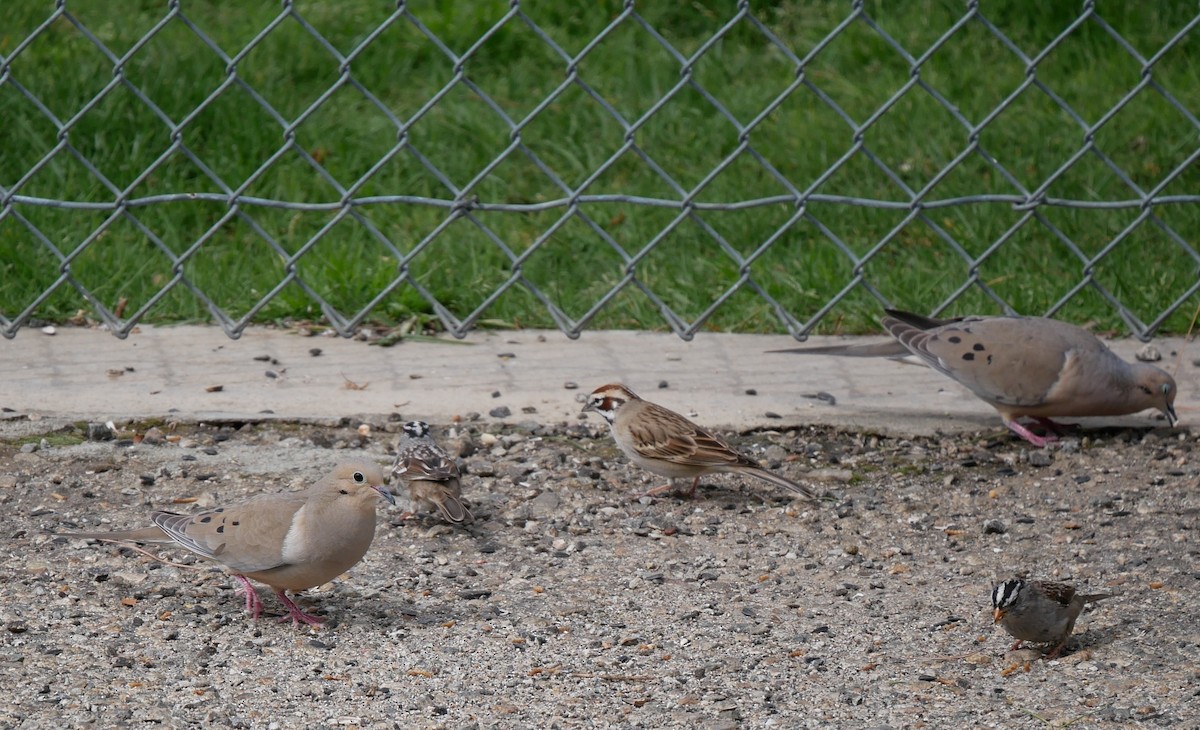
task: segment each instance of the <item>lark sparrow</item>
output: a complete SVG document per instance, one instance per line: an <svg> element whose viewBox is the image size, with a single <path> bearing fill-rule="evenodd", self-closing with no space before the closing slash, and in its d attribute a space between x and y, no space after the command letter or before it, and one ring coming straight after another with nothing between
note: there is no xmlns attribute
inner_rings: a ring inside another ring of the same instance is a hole
<svg viewBox="0 0 1200 730"><path fill-rule="evenodd" d="M634 464L672 481L645 494L653 494L669 490L674 480L691 477L693 481L687 495L693 496L701 475L726 472L750 475L811 498L815 495L810 488L762 468L756 461L734 450L724 440L669 409L644 400L622 384L609 384L598 388L590 394L582 412L596 412L608 422L614 441Z"/></svg>

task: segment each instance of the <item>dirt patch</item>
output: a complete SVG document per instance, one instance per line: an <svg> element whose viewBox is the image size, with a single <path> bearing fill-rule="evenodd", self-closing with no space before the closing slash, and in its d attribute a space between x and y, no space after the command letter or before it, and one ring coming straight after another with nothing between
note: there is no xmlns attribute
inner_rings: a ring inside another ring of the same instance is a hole
<svg viewBox="0 0 1200 730"><path fill-rule="evenodd" d="M628 466L598 423L437 429L438 438L462 455L466 494L477 522L460 530L430 518L405 520L381 502L377 539L364 561L341 580L300 595L300 605L332 619L319 631L247 618L227 576L181 550L162 554L189 567L161 564L122 547L56 537L50 531L136 527L152 509L187 509L305 485L351 452L388 464L398 423L161 425L163 444L134 443L150 424L119 429L115 440L88 441L85 425L45 430L10 421L0 432L0 528L5 539L0 571L0 671L8 691L0 710L0 727L135 725L276 727L1031 727L1124 724L1194 726L1200 676L1200 576L1196 548L1200 474L1192 460L1197 437L1184 431L1089 431L1041 452L999 433L941 439L900 439L814 428L735 435L731 439L771 467L815 485L825 498L809 503L755 481L727 475L703 480L697 498L630 499L658 482ZM1011 639L990 621L989 584L1017 572L1120 594L1084 612L1067 656L1048 664L1030 650L1007 652Z"/></svg>

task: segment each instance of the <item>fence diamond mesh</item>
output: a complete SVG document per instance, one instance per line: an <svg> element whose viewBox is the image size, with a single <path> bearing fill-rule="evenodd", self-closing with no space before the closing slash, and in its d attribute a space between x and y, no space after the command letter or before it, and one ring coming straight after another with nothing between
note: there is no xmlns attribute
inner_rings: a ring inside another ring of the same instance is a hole
<svg viewBox="0 0 1200 730"><path fill-rule="evenodd" d="M348 336L373 316L429 311L456 337L485 322L502 297L527 298L570 338L597 324L622 324L621 307L647 307L684 339L715 323L732 300L753 296L758 311L798 338L849 301L877 310L931 277L882 287L879 272L904 267L915 249L935 250L936 313L956 303L1008 311L1030 306L1016 279L1051 278L1050 316L1082 297L1098 298L1144 339L1200 290L1196 237L1200 194L1200 76L1195 59L1200 10L1177 12L1168 34L1150 43L1108 21L1117 3L1082 2L1045 26L1035 47L1006 30L1029 6L982 2L905 4L921 30L891 25L880 3L840 2L835 18L800 39L780 35L781 19L818 3L692 3L665 22L651 3L611 3L600 12L533 3L366 3L282 2L228 25L211 3L96 4L61 0L6 24L0 44L0 255L0 332L11 339L22 326L83 303L120 338L163 304L192 300L234 338L249 324L305 301L339 333ZM1062 88L1056 74L1081 46L1124 71L1100 89ZM1150 256L1163 261L1155 281L1122 281L1126 261ZM689 280L659 270L667 259L716 261ZM653 67L635 101L609 80ZM1034 111L1058 120L1055 128L1031 128L1021 121ZM858 97L847 91L874 78L892 80ZM679 288L702 289L702 303L680 303ZM587 25L585 42L575 43L560 29ZM1034 148L1033 162L1015 162L1014 147ZM754 48L750 63L733 58L734 45ZM1103 221L1083 235L1079 220ZM987 85L993 96L961 93ZM405 58L402 70L380 59Z"/></svg>

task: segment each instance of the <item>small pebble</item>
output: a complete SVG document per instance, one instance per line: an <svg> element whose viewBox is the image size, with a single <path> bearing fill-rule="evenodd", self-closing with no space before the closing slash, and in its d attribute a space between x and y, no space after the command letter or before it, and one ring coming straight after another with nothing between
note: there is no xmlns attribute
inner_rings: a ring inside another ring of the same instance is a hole
<svg viewBox="0 0 1200 730"><path fill-rule="evenodd" d="M112 440L114 436L112 429L107 425L103 423L90 423L87 425L86 438L90 441L103 441Z"/></svg>
<svg viewBox="0 0 1200 730"><path fill-rule="evenodd" d="M754 396L758 394L756 389L753 388L749 388L744 391L746 395L753 396Z"/></svg>
<svg viewBox="0 0 1200 730"><path fill-rule="evenodd" d="M322 349L313 347L308 350L309 354L313 357L319 357L322 353Z"/></svg>
<svg viewBox="0 0 1200 730"><path fill-rule="evenodd" d="M42 333L49 336L53 336L56 335L56 328L53 326L46 326L41 329Z"/></svg>
<svg viewBox="0 0 1200 730"><path fill-rule="evenodd" d="M511 409L506 406L500 406L489 411L489 416L496 418L508 418L511 414Z"/></svg>
<svg viewBox="0 0 1200 730"><path fill-rule="evenodd" d="M566 381L563 385L564 389L571 390L577 389L579 387L577 383L573 381Z"/></svg>
<svg viewBox="0 0 1200 730"><path fill-rule="evenodd" d="M669 383L665 380L661 380L658 384L658 388L661 389L665 389L669 388Z"/></svg>
<svg viewBox="0 0 1200 730"><path fill-rule="evenodd" d="M1153 344L1146 344L1135 353L1135 358L1140 361L1145 362L1157 362L1162 360L1162 354Z"/></svg>
<svg viewBox="0 0 1200 730"><path fill-rule="evenodd" d="M1036 467L1045 467L1051 465L1052 461L1052 458L1050 454L1043 450L1030 452L1028 459L1029 464Z"/></svg>
<svg viewBox="0 0 1200 730"><path fill-rule="evenodd" d="M998 519L990 519L985 522L983 528L984 534L1005 534L1007 531L1007 527L1004 522Z"/></svg>

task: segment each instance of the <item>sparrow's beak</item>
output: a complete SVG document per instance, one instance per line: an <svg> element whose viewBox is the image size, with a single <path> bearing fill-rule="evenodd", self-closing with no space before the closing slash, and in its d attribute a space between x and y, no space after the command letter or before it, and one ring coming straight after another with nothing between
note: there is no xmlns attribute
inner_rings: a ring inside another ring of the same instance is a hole
<svg viewBox="0 0 1200 730"><path fill-rule="evenodd" d="M999 623L1003 619L1006 614L1006 610L999 608L995 608L993 612L994 619L994 623Z"/></svg>
<svg viewBox="0 0 1200 730"><path fill-rule="evenodd" d="M386 486L382 486L372 485L371 488L378 492L381 496L393 506L396 504L394 496L391 493Z"/></svg>
<svg viewBox="0 0 1200 730"><path fill-rule="evenodd" d="M583 413L591 412L596 410L596 404L591 402L587 402L583 407L580 412Z"/></svg>
<svg viewBox="0 0 1200 730"><path fill-rule="evenodd" d="M1178 419L1176 412L1172 404L1168 404L1164 412L1168 420L1169 426L1174 427Z"/></svg>

